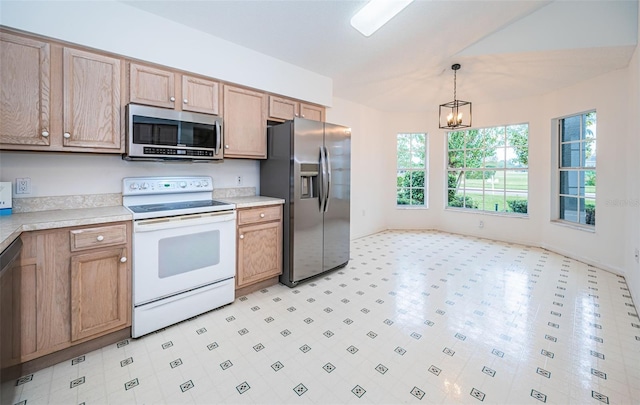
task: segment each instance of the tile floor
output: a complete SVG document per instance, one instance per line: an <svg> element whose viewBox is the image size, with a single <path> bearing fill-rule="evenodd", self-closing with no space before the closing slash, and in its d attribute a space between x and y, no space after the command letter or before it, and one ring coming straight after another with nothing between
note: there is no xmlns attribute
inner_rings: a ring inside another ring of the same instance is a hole
<svg viewBox="0 0 640 405"><path fill-rule="evenodd" d="M337 404L356 403L539 404L638 404L640 400L640 322L624 278L541 249L439 232L389 231L352 241L351 261L346 267L292 289L279 285L236 299L234 303L141 338L123 341L24 377L15 382L15 398L2 398L2 404L206 404L251 403Z"/></svg>

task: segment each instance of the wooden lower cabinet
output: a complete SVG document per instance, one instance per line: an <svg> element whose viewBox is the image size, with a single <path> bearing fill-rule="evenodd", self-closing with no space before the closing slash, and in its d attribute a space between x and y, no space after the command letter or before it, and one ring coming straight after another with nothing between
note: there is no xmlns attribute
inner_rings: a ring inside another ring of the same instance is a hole
<svg viewBox="0 0 640 405"><path fill-rule="evenodd" d="M273 284L277 283L277 279L282 272L282 205L272 205L238 210L236 291L245 294L253 290L263 288L265 282Z"/></svg>
<svg viewBox="0 0 640 405"><path fill-rule="evenodd" d="M23 244L20 261L9 279L1 281L6 286L8 282L14 287L11 301L16 338L10 342L13 357L19 362L26 362L130 326L131 322L131 273L128 259L131 250L130 235L119 246L114 246L112 236L121 234L111 231L111 227L126 227L128 236L132 227L128 221L112 225L66 228L51 230L23 232L21 237ZM107 233L95 236L108 244L106 248L90 245L82 251L72 251L71 243L82 230L92 231L103 228ZM3 293L3 304L8 300Z"/></svg>
<svg viewBox="0 0 640 405"><path fill-rule="evenodd" d="M89 337L101 335L127 326L131 310L128 285L127 256L126 248L115 248L71 256L71 340L75 342Z"/></svg>

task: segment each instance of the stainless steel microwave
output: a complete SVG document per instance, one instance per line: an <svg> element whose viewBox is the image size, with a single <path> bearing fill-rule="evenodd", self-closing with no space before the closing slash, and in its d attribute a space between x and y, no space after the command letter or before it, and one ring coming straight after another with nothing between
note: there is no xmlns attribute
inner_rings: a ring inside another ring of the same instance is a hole
<svg viewBox="0 0 640 405"><path fill-rule="evenodd" d="M223 159L223 149L222 118L211 115L131 104L126 107L126 123L127 133L126 152L122 157L127 160L156 160L210 161Z"/></svg>

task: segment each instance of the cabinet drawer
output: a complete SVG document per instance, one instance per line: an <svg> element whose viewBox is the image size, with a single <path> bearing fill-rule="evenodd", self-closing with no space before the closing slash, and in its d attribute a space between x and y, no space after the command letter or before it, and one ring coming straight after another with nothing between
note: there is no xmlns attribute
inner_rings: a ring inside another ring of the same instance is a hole
<svg viewBox="0 0 640 405"><path fill-rule="evenodd" d="M279 220L281 219L281 205L275 205L271 206L258 207L244 210L238 210L238 225L241 225L251 223L256 223L272 221Z"/></svg>
<svg viewBox="0 0 640 405"><path fill-rule="evenodd" d="M78 229L70 231L71 243L71 251L75 251L113 245L125 244L127 241L127 229L126 224L116 224L118 225L113 225L90 228Z"/></svg>

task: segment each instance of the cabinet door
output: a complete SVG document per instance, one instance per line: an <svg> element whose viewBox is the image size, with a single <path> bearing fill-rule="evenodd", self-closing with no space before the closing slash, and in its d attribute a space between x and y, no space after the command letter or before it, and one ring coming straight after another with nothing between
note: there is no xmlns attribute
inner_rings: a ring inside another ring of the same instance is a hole
<svg viewBox="0 0 640 405"><path fill-rule="evenodd" d="M182 93L183 97L182 104L182 109L186 111L190 111L218 115L219 113L219 83L214 81L184 75L182 79Z"/></svg>
<svg viewBox="0 0 640 405"><path fill-rule="evenodd" d="M95 337L126 326L129 322L130 306L131 301L129 297L130 293L126 248L116 248L71 256L71 341L77 341L89 337Z"/></svg>
<svg viewBox="0 0 640 405"><path fill-rule="evenodd" d="M238 228L238 240L237 287L241 287L282 274L282 226L280 221L274 222L243 226Z"/></svg>
<svg viewBox="0 0 640 405"><path fill-rule="evenodd" d="M134 103L174 109L175 105L175 75L172 71L157 69L152 67L131 63L129 71L129 102Z"/></svg>
<svg viewBox="0 0 640 405"><path fill-rule="evenodd" d="M269 96L269 118L281 120L291 120L298 116L299 112L299 103L293 100L285 98L273 96Z"/></svg>
<svg viewBox="0 0 640 405"><path fill-rule="evenodd" d="M23 353L28 354L36 351L35 316L35 272L31 269L23 269L18 257L9 268L0 273L0 322L2 326L0 330L0 375L5 369L22 362Z"/></svg>
<svg viewBox="0 0 640 405"><path fill-rule="evenodd" d="M224 142L225 146L224 157L266 158L267 147L266 142L267 100L266 94L245 89L228 86L224 86Z"/></svg>
<svg viewBox="0 0 640 405"><path fill-rule="evenodd" d="M0 110L0 143L6 144L44 146L49 146L50 80L51 76L50 63L50 44L5 33L0 33Z"/></svg>
<svg viewBox="0 0 640 405"><path fill-rule="evenodd" d="M123 151L123 142L121 142L121 120L120 95L121 75L120 60L105 56L69 48L64 48L63 75L64 86L63 103L63 145L67 146L106 149L114 149L118 151Z"/></svg>
<svg viewBox="0 0 640 405"><path fill-rule="evenodd" d="M304 118L317 121L324 122L325 109L322 107L301 103L300 106L300 117Z"/></svg>
<svg viewBox="0 0 640 405"><path fill-rule="evenodd" d="M22 245L19 273L14 273L14 308L20 319L20 358L22 363L70 346L70 305L69 238L67 232L54 230L55 231L35 231L21 233Z"/></svg>

